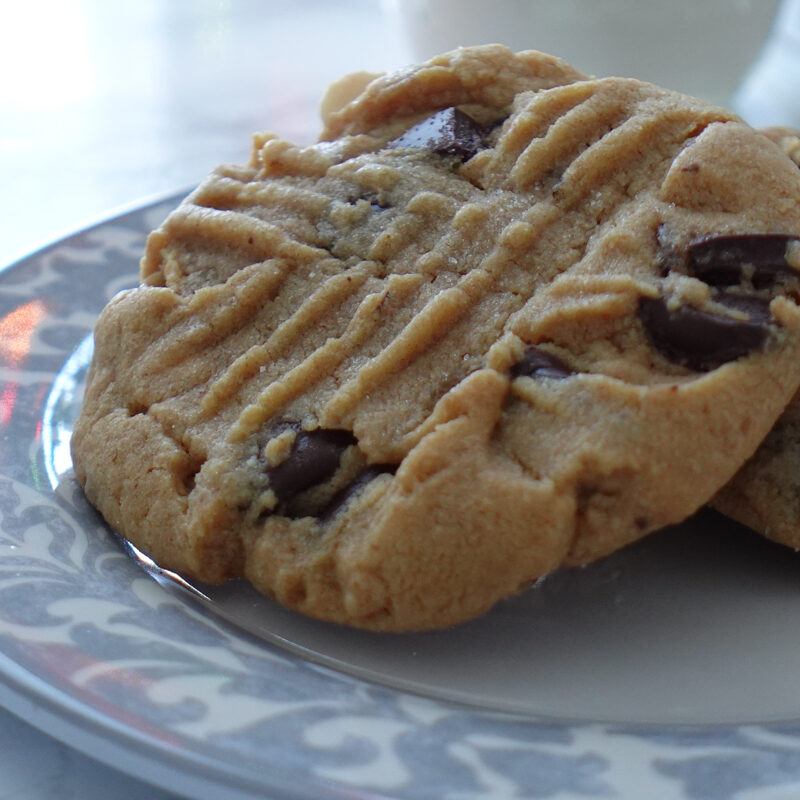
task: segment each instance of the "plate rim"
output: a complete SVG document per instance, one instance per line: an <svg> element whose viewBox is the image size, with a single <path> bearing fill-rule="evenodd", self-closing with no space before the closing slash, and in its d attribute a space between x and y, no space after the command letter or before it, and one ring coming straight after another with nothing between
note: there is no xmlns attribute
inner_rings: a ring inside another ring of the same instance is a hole
<svg viewBox="0 0 800 800"><path fill-rule="evenodd" d="M224 762L164 743L154 749L151 739L77 701L73 697L19 666L4 653L0 651L0 705L22 721L84 755L154 787L201 800L249 800L263 797L263 787L232 771ZM289 800L304 800L304 795L283 793L280 797ZM219 785L217 775L224 771L229 784ZM152 756L154 750L160 755L157 759ZM210 785L214 793L207 793Z"/></svg>
<svg viewBox="0 0 800 800"><path fill-rule="evenodd" d="M23 266L34 259L42 256L73 238L83 235L123 217L145 211L150 208L172 201L176 203L195 190L196 184L179 189L174 189L143 196L137 200L133 200L116 205L108 211L86 217L83 221L53 234L21 254L11 255L10 260L0 261L0 282L7 272Z"/></svg>

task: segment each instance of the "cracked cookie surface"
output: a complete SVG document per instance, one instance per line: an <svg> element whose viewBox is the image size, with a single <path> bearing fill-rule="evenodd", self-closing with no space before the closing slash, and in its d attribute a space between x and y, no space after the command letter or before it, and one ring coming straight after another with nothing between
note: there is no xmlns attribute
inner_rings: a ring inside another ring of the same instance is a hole
<svg viewBox="0 0 800 800"><path fill-rule="evenodd" d="M800 383L800 314L794 302L796 266L761 256L757 267L729 264L732 250L793 252L800 229L800 174L776 147L728 112L636 80L587 78L556 58L494 46L462 49L398 73L339 84L327 99L321 141L302 148L268 135L256 136L250 165L218 168L148 239L140 288L115 298L101 316L84 407L72 441L77 474L90 498L112 525L162 565L211 582L241 575L285 605L315 617L381 630L425 629L464 621L560 565L588 563L664 525L680 521L708 500L754 451Z"/></svg>

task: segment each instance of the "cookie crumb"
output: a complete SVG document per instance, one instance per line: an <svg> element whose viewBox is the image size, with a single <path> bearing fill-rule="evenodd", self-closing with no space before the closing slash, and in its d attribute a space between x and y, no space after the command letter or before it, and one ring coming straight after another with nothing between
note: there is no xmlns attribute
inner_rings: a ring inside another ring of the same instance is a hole
<svg viewBox="0 0 800 800"><path fill-rule="evenodd" d="M263 455L265 461L268 467L272 468L276 467L285 461L291 451L297 436L295 429L288 429L276 437L269 440L264 448Z"/></svg>

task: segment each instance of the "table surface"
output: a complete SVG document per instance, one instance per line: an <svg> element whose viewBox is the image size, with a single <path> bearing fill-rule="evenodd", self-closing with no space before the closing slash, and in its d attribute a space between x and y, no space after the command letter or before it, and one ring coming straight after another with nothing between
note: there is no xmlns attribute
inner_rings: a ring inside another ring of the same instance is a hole
<svg viewBox="0 0 800 800"><path fill-rule="evenodd" d="M317 128L317 105L328 82L342 74L361 69L380 72L411 60L395 19L378 0L297 0L283 3L276 0L123 0L111 4L100 0L28 0L6 6L0 40L0 172L4 177L4 191L0 193L0 266L118 209L195 185L216 163L246 159L252 132L268 129L294 141L310 141ZM0 708L0 800L109 797L162 799L171 796L76 752Z"/></svg>

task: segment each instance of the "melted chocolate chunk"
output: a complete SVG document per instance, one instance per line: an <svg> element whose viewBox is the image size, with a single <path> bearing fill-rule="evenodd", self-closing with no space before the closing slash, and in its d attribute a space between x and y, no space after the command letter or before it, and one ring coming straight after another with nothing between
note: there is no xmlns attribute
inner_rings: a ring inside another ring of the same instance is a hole
<svg viewBox="0 0 800 800"><path fill-rule="evenodd" d="M688 248L688 265L690 272L708 284L715 286L728 286L738 284L748 278L755 289L771 287L780 275L800 276L786 261L786 250L790 242L799 240L796 236L777 234L752 234L748 235L730 235L708 236L692 241Z"/></svg>
<svg viewBox="0 0 800 800"><path fill-rule="evenodd" d="M486 146L481 127L475 120L454 106L440 111L409 129L403 134L389 143L389 147L423 149L442 155L455 155L466 161Z"/></svg>
<svg viewBox="0 0 800 800"><path fill-rule="evenodd" d="M267 470L269 485L280 502L286 502L298 494L329 479L338 469L342 455L347 448L356 444L356 439L349 431L319 429L311 432L298 431L293 447L286 459L279 465Z"/></svg>
<svg viewBox="0 0 800 800"><path fill-rule="evenodd" d="M770 304L770 300L750 296L725 293L720 293L713 298L715 302L727 308L747 315L750 322L760 322L767 326L772 320L771 313L769 308Z"/></svg>
<svg viewBox="0 0 800 800"><path fill-rule="evenodd" d="M328 504L319 515L320 522L324 523L328 521L368 484L379 475L386 474L394 474L397 469L397 464L376 464L368 467L360 473L348 484L335 494Z"/></svg>
<svg viewBox="0 0 800 800"><path fill-rule="evenodd" d="M556 356L535 346L530 346L526 350L521 360L512 366L510 372L512 378L524 376L536 378L547 378L564 379L573 375L574 371Z"/></svg>
<svg viewBox="0 0 800 800"><path fill-rule="evenodd" d="M704 311L690 306L681 306L673 311L669 309L664 299L644 297L640 299L638 313L655 348L669 360L697 371L705 372L761 349L768 337L770 316L767 305L751 298L742 298L723 295L715 299L719 303L748 315L748 319L744 320Z"/></svg>

